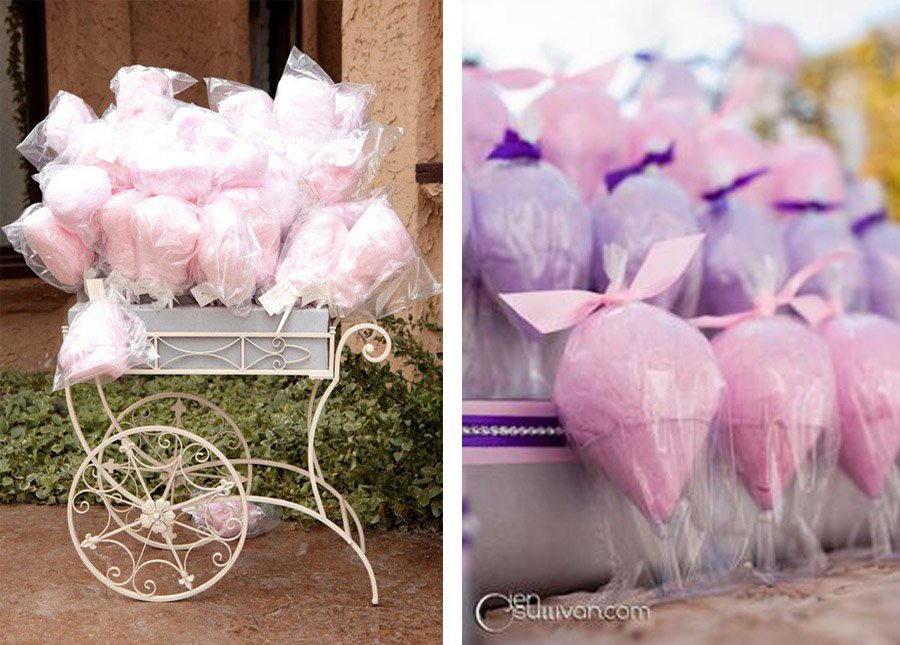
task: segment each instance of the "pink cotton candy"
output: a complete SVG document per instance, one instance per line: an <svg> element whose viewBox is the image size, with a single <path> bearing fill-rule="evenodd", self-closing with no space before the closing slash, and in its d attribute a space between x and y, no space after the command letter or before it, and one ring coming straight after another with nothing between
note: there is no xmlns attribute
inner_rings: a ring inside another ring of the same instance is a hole
<svg viewBox="0 0 900 645"><path fill-rule="evenodd" d="M352 311L364 302L378 285L399 274L416 260L416 249L406 227L384 199L376 199L369 204L363 214L350 230L340 256L335 276L336 304L345 311Z"/></svg>
<svg viewBox="0 0 900 645"><path fill-rule="evenodd" d="M315 195L325 203L333 203L349 197L366 173L368 160L363 153L364 136L334 139L324 144L312 157L309 170L303 179Z"/></svg>
<svg viewBox="0 0 900 645"><path fill-rule="evenodd" d="M335 101L335 119L334 124L336 131L343 136L363 126L365 122L369 103L374 95L374 86L361 84L347 83L336 84Z"/></svg>
<svg viewBox="0 0 900 645"><path fill-rule="evenodd" d="M274 104L274 112L279 128L283 135L321 142L327 139L333 132L336 120L335 101L336 87L321 80L307 77L282 76L277 88Z"/></svg>
<svg viewBox="0 0 900 645"><path fill-rule="evenodd" d="M93 212L111 196L112 188L106 172L99 168L91 166L61 166L46 169L47 179L41 182L42 186L44 203L51 210L56 221L64 228L78 235L87 244L92 244L96 234L96 228L92 218Z"/></svg>
<svg viewBox="0 0 900 645"><path fill-rule="evenodd" d="M770 150L768 156L768 164L771 170L771 196L773 201L808 201L813 200L829 203L842 203L847 196L846 187L840 162L834 149L824 141L810 137L801 137L776 143Z"/></svg>
<svg viewBox="0 0 900 645"><path fill-rule="evenodd" d="M110 86L116 96L117 118L124 121L139 119L149 122L160 122L168 120L177 108L173 96L197 81L186 74L166 69L134 65L121 68L112 80Z"/></svg>
<svg viewBox="0 0 900 645"><path fill-rule="evenodd" d="M502 140L504 132L510 125L510 115L504 103L488 81L483 79L474 77L463 72L462 105L463 168L470 173L478 169L486 160L492 149Z"/></svg>
<svg viewBox="0 0 900 645"><path fill-rule="evenodd" d="M261 254L259 245L242 213L233 201L223 197L218 197L204 206L200 213L201 231L197 246L197 267L200 274L198 281L208 282L221 302L229 307L247 306L255 291L256 283L255 269Z"/></svg>
<svg viewBox="0 0 900 645"><path fill-rule="evenodd" d="M114 191L130 188L133 184L130 167L125 158L125 151L129 143L122 130L103 120L96 120L78 127L72 134L69 145L59 158L59 162L70 165L92 166L105 170Z"/></svg>
<svg viewBox="0 0 900 645"><path fill-rule="evenodd" d="M155 195L165 195L192 201L209 193L213 185L213 170L209 155L173 145L159 148L146 146L136 160L138 181L142 189Z"/></svg>
<svg viewBox="0 0 900 645"><path fill-rule="evenodd" d="M138 273L136 241L136 231L134 221L135 206L144 197L137 191L130 190L113 194L95 213L96 221L103 240L103 258L110 269L118 271L131 281L137 279Z"/></svg>
<svg viewBox="0 0 900 645"><path fill-rule="evenodd" d="M277 273L277 282L288 281L301 293L312 288L330 283L336 269L348 236L348 228L340 217L334 212L335 208L321 208L312 211L296 223L290 234L282 255Z"/></svg>
<svg viewBox="0 0 900 645"><path fill-rule="evenodd" d="M191 281L190 266L195 254L197 242L201 231L198 208L176 197L166 196L155 196L139 201L135 207L136 246L140 280L161 282L176 291L187 287Z"/></svg>
<svg viewBox="0 0 900 645"><path fill-rule="evenodd" d="M215 105L210 105L219 112L229 118L236 117L238 121L251 117L259 117L264 118L273 113L274 107L273 99L263 90L248 87L243 91L238 91L228 95Z"/></svg>
<svg viewBox="0 0 900 645"><path fill-rule="evenodd" d="M728 185L736 178L764 168L767 164L765 147L757 135L748 130L716 124L711 124L701 131L701 142L705 159L706 176L703 191L711 191ZM768 206L770 202L770 193L769 178L763 175L734 194L733 198L741 201Z"/></svg>
<svg viewBox="0 0 900 645"><path fill-rule="evenodd" d="M563 82L538 98L528 109L524 118L533 121L540 133L539 140L544 158L559 168L575 185L585 202L589 202L598 192L604 193L603 182L605 173L627 162L626 123L620 115L618 104L600 88L575 82Z"/></svg>
<svg viewBox="0 0 900 645"><path fill-rule="evenodd" d="M628 146L626 163L632 163L642 158L647 152L666 149L671 143L675 143L674 162L662 168L661 172L676 181L690 194L698 196L706 184L706 165L703 147L699 134L697 116L680 103L671 101L655 101L644 105L628 126Z"/></svg>
<svg viewBox="0 0 900 645"><path fill-rule="evenodd" d="M82 286L85 270L93 265L94 255L76 235L61 227L46 206L36 204L26 210L21 219L24 241L40 262L36 264L32 255L18 245L8 230L7 235L35 272L43 278L47 278L40 265L48 271L53 280L47 280L52 284L55 279L61 288L72 289Z"/></svg>
<svg viewBox="0 0 900 645"><path fill-rule="evenodd" d="M667 522L693 471L706 441L722 395L723 383L710 346L702 334L681 319L653 306L638 302L601 310L580 323L570 334L556 379L554 396L566 433L586 458L600 466L608 477L625 493L651 521Z"/></svg>
<svg viewBox="0 0 900 645"><path fill-rule="evenodd" d="M260 256L256 263L256 281L258 286L269 286L274 279L278 263L281 246L281 224L279 212L270 209L266 196L262 190L253 188L240 188L222 191L218 198L230 200L250 227L260 247Z"/></svg>
<svg viewBox="0 0 900 645"><path fill-rule="evenodd" d="M752 64L773 69L792 76L800 66L800 47L796 37L787 27L774 23L759 23L749 22L745 28L744 41L741 53L744 59Z"/></svg>
<svg viewBox="0 0 900 645"><path fill-rule="evenodd" d="M269 155L267 166L263 178L261 194L265 196L269 211L274 213L279 222L282 237L286 235L299 211L302 200L301 190L297 173L293 166L281 156L273 153Z"/></svg>
<svg viewBox="0 0 900 645"><path fill-rule="evenodd" d="M98 119L92 109L80 98L67 92L59 92L55 98L44 124L44 132L47 144L58 154L63 153L71 141L74 131L80 126Z"/></svg>
<svg viewBox="0 0 900 645"><path fill-rule="evenodd" d="M69 328L58 356L58 373L65 376L61 380L69 385L99 378L106 380L114 380L123 375L129 368L129 346L127 329L123 328L116 306L113 302L100 301L90 303L78 316Z"/></svg>
<svg viewBox="0 0 900 645"><path fill-rule="evenodd" d="M836 422L835 380L827 345L817 334L793 319L783 316L746 321L723 331L713 339L712 346L726 383L726 394L720 421L721 445L726 457L733 460L738 474L750 494L765 511L779 506L783 493L792 482L799 466L805 461L824 432L834 429Z"/></svg>
<svg viewBox="0 0 900 645"><path fill-rule="evenodd" d="M837 386L837 399L841 423L840 465L861 490L872 499L883 495L888 476L900 451L900 326L884 318L869 314L844 314L827 321L822 329L822 335L830 349Z"/></svg>

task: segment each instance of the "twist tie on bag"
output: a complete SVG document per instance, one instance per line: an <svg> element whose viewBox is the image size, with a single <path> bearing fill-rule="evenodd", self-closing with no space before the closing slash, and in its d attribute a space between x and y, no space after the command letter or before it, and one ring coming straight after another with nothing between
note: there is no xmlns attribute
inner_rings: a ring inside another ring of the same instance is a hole
<svg viewBox="0 0 900 645"><path fill-rule="evenodd" d="M736 176L731 182L724 186L703 193L702 198L710 204L712 214L717 215L721 214L726 210L727 198L733 193L747 186L760 177L769 173L771 169L764 167Z"/></svg>
<svg viewBox="0 0 900 645"><path fill-rule="evenodd" d="M698 234L658 242L651 247L637 273L629 286L624 286L623 271L611 277L610 285L603 294L584 290L555 290L499 294L500 298L543 335L573 327L602 307L622 305L651 298L671 287L682 275L701 246L704 235ZM617 265L624 265L625 253L611 253ZM613 274L614 266L608 271Z"/></svg>
<svg viewBox="0 0 900 645"><path fill-rule="evenodd" d="M798 292L806 282L833 265L847 260L852 256L852 252L844 250L823 256L806 265L796 272L783 286L777 293L766 293L758 295L753 299L754 305L751 310L723 316L702 316L693 318L687 321L699 328L713 328L726 329L748 320L774 316L782 306L791 306L795 308L810 300L811 296L799 296Z"/></svg>
<svg viewBox="0 0 900 645"><path fill-rule="evenodd" d="M851 231L855 237L862 237L870 228L880 223L887 221L887 212L882 208L861 217L851 224Z"/></svg>
<svg viewBox="0 0 900 645"><path fill-rule="evenodd" d="M772 204L775 209L786 214L801 214L809 212L820 213L826 213L840 208L841 203L837 202L826 202L818 200L780 200Z"/></svg>
<svg viewBox="0 0 900 645"><path fill-rule="evenodd" d="M514 160L525 159L533 161L540 161L542 157L540 146L522 139L518 133L512 129L506 129L503 140L490 153L487 158L489 160Z"/></svg>
<svg viewBox="0 0 900 645"><path fill-rule="evenodd" d="M617 186L631 176L642 174L648 168L652 166L664 166L672 163L675 158L675 143L671 142L664 150L647 152L641 160L634 164L617 169L605 174L604 181L609 193L613 192Z"/></svg>

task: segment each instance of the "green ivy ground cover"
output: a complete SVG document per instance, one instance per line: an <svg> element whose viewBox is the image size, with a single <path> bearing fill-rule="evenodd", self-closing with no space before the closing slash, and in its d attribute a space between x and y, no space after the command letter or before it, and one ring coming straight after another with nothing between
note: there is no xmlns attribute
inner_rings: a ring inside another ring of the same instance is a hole
<svg viewBox="0 0 900 645"><path fill-rule="evenodd" d="M442 421L441 356L428 351L416 335L421 331L440 332L440 328L427 320L387 320L394 342L395 367L369 364L357 354L345 350L341 381L329 400L317 433L317 454L326 479L348 499L366 525L392 529L440 530L442 514ZM0 371L0 502L65 503L73 475L85 456L69 420L63 392L50 393L52 375ZM305 467L307 436L305 428L305 411L311 385L308 379L277 377L133 376L109 384L105 389L112 409L117 412L150 393L172 391L195 393L221 406L242 430L255 457L296 463ZM90 443L96 446L109 425L94 387L86 384L73 387L75 407ZM254 492L310 504L311 491L292 476L269 468L254 471ZM171 412L157 421L171 425Z"/></svg>

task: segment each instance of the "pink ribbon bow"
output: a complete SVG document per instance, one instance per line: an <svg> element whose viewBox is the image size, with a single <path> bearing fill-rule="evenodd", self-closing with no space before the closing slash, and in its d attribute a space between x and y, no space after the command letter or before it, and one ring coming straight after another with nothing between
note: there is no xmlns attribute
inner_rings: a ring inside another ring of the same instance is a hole
<svg viewBox="0 0 900 645"><path fill-rule="evenodd" d="M538 331L545 334L573 327L602 307L619 305L651 298L661 293L673 285L685 271L702 243L704 235L698 234L658 242L651 247L630 286L611 284L605 293L599 293L583 290L550 290L500 294L500 298Z"/></svg>
<svg viewBox="0 0 900 645"><path fill-rule="evenodd" d="M474 78L482 78L495 83L506 89L513 90L518 90L531 88L546 80L551 80L556 84L574 84L589 85L604 88L610 83L615 74L619 62L618 58L605 64L593 67L577 74L569 75L559 72L546 73L530 69L489 70L475 67L466 67L463 71Z"/></svg>
<svg viewBox="0 0 900 645"><path fill-rule="evenodd" d="M823 256L809 263L796 272L784 285L781 290L774 294L761 294L755 299L753 308L748 311L722 316L703 316L692 318L689 322L698 327L705 328L728 328L750 319L774 316L782 306L790 306L802 313L803 308L808 307L811 315L814 309L818 312L824 312L822 308L827 306L829 310L840 305L837 303L828 303L820 297L812 295L802 296L796 295L806 282L832 265L852 257L852 251L845 250Z"/></svg>

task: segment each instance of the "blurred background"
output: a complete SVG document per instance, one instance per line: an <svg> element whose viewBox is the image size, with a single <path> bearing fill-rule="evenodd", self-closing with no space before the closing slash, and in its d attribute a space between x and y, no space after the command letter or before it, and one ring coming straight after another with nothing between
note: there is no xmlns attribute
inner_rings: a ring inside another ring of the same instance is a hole
<svg viewBox="0 0 900 645"><path fill-rule="evenodd" d="M639 52L651 52L679 61L688 61L706 88L722 85L727 68L741 42L745 23L782 23L794 33L800 48L801 64L796 84L787 89L784 109L802 130L824 136L839 147L847 167L862 175L878 177L888 193L889 211L895 219L900 215L900 115L900 5L894 0L860 0L823 3L812 0L611 0L591 3L589 13L581 0L519 0L515 4L516 21L510 20L510 3L503 0L463 0L463 54L466 63L493 69L528 68L548 73L560 70L570 74L625 56L610 91L621 99L627 94L642 66L628 57ZM505 97L512 110L527 104L534 96L520 93ZM763 135L770 135L772 124L760 119L755 126Z"/></svg>

